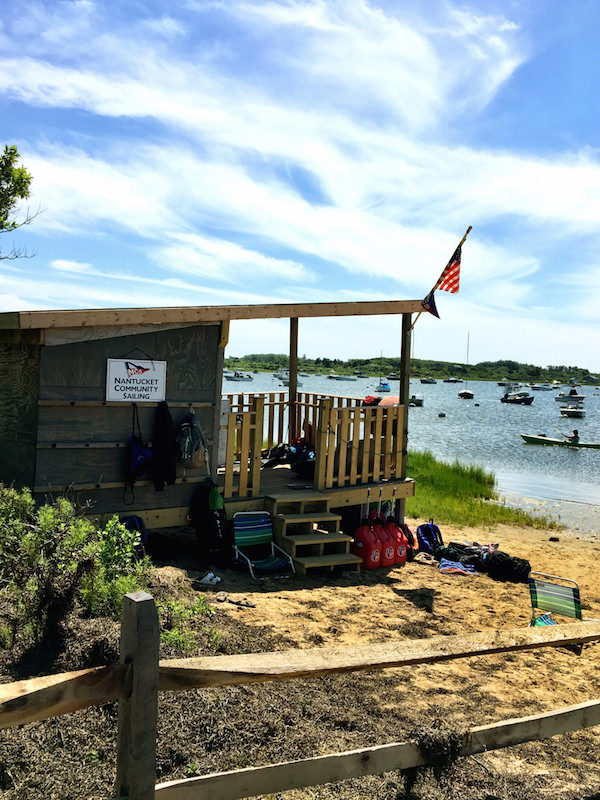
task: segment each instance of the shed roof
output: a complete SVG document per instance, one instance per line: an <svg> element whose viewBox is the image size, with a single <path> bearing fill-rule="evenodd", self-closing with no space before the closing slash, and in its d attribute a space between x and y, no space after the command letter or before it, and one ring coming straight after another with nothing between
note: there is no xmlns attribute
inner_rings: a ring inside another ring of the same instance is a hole
<svg viewBox="0 0 600 800"><path fill-rule="evenodd" d="M161 325L220 322L228 320L323 317L366 315L383 315L413 313L423 311L422 300L386 301L331 302L254 305L163 307L151 308L109 308L99 309L20 311L0 313L0 330L16 330L62 328L79 328L99 326L121 326L146 324Z"/></svg>

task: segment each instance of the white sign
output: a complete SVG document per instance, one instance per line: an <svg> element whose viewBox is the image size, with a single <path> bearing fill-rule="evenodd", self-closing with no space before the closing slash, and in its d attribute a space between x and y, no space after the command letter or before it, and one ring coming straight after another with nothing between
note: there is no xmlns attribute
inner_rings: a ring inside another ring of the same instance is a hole
<svg viewBox="0 0 600 800"><path fill-rule="evenodd" d="M165 399L166 389L166 361L156 361L132 359L107 359L106 401L157 402Z"/></svg>

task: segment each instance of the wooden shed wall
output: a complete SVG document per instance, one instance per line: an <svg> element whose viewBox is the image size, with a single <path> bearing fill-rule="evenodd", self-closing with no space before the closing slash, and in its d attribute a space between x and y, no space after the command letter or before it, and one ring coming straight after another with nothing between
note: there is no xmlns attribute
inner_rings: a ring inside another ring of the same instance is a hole
<svg viewBox="0 0 600 800"><path fill-rule="evenodd" d="M136 483L133 501L123 493L127 458L127 441L131 434L133 405L129 403L106 403L105 396L107 358L167 361L166 400L176 427L193 405L211 454L218 432L223 352L219 347L220 324L213 324L94 339L38 348L38 365L35 364L35 351L20 352L11 347L8 360L27 358L37 386L22 389L23 377L12 391L20 396L21 403L13 402L13 408L20 408L19 439L30 445L34 440L33 466L21 470L24 483L32 485L39 501L66 491L70 498L81 504L90 503L94 511L100 513L132 513L137 510L188 505L196 483L207 475L204 465L197 469L178 467L178 482L159 491L145 478ZM152 440L157 405L153 403L138 403L141 428L144 439ZM0 423L4 435L10 441L10 418L6 413ZM35 401L23 403L23 395L35 395ZM10 478L9 466L6 462L4 481Z"/></svg>
<svg viewBox="0 0 600 800"><path fill-rule="evenodd" d="M0 331L0 481L8 485L14 484L18 488L33 485L36 452L38 395L39 391L40 331L8 331Z"/></svg>

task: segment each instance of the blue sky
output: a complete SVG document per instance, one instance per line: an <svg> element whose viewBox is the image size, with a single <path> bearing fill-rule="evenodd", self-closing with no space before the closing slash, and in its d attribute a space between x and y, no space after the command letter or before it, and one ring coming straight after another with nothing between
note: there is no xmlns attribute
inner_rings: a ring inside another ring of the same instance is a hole
<svg viewBox="0 0 600 800"><path fill-rule="evenodd" d="M600 3L591 0L475 2L336 0L135 0L28 2L26 15L5 15L0 24L0 114L4 143L16 145L34 178L29 209L43 209L32 225L0 238L3 253L14 244L35 253L32 258L0 262L0 310L422 298L430 290L469 224L474 227L463 249L460 293L436 293L441 320L424 313L415 326L414 357L464 362L468 332L471 362L504 358L533 363L578 365L600 373L600 263L600 148L599 58ZM398 317L300 321L301 354L336 357L398 355L401 323ZM283 322L233 323L228 354L287 351L287 324Z"/></svg>

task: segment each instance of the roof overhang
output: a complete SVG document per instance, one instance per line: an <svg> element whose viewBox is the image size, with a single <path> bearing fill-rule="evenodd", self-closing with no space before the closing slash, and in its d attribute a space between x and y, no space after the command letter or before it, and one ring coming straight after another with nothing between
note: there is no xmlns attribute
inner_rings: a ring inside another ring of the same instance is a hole
<svg viewBox="0 0 600 800"><path fill-rule="evenodd" d="M149 308L119 308L105 309L21 311L0 313L0 330L21 330L107 326L121 326L147 324L159 326L165 324L214 323L233 320L324 317L407 314L421 312L423 308L421 299L398 301L370 301L218 306L192 306Z"/></svg>

